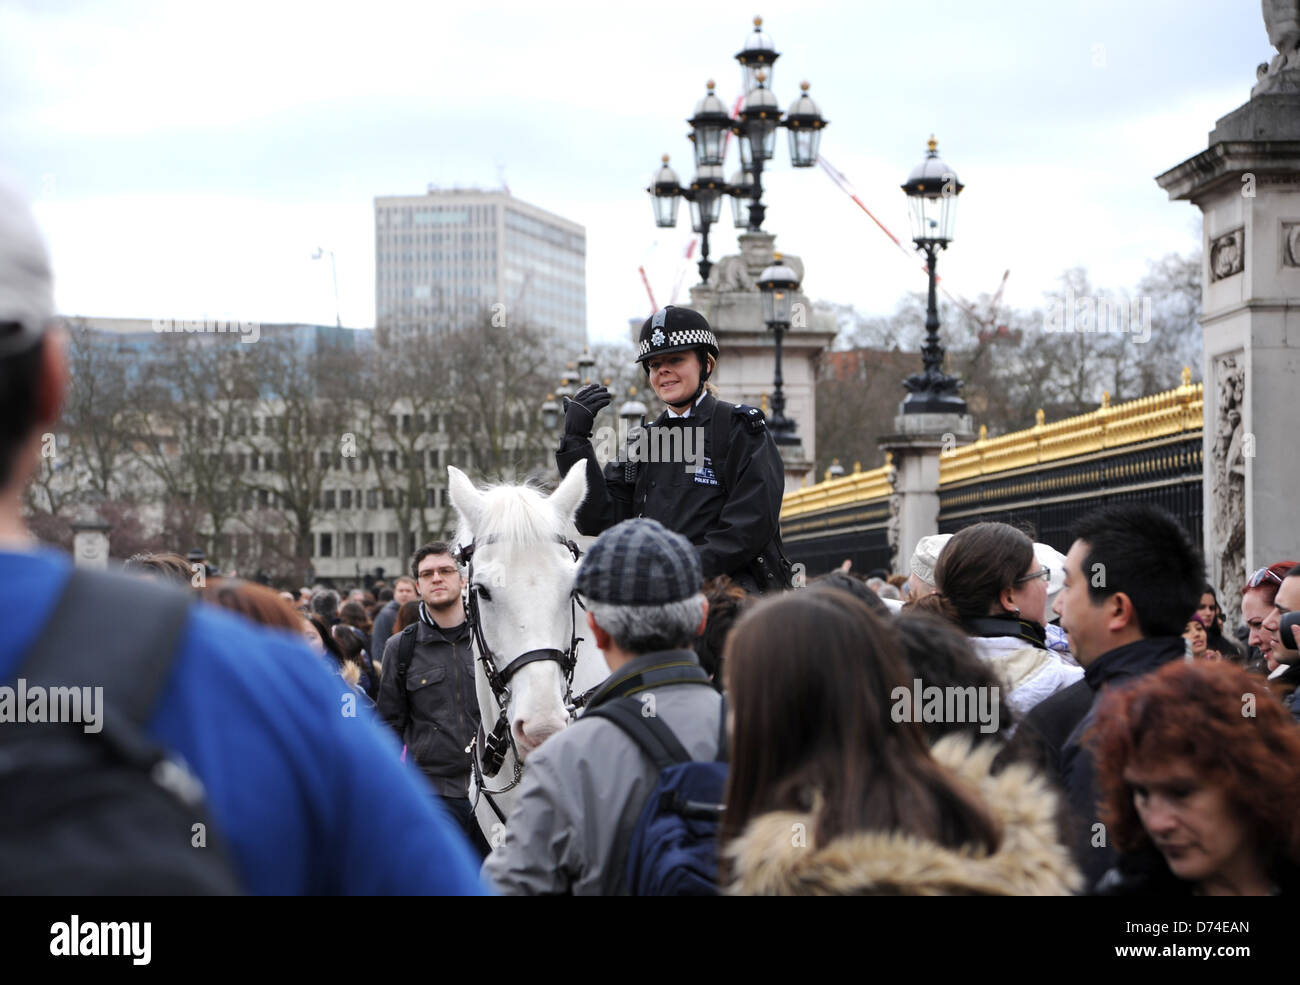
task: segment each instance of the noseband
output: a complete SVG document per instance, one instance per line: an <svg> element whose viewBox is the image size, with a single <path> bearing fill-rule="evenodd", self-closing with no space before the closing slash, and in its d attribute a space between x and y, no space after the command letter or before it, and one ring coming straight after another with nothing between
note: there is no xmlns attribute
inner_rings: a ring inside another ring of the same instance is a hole
<svg viewBox="0 0 1300 985"><path fill-rule="evenodd" d="M558 664L565 678L565 704L570 714L583 705L591 692L581 695L575 701L571 691L576 666L578 645L584 638L577 636L577 608L584 608L575 588L570 591L571 617L571 638L567 651L554 648L534 649L518 655L498 671L496 657L484 638L479 603L480 596L490 601L490 587L475 583L473 560L477 542L471 542L455 555L458 562L467 566L466 589L464 599L465 617L470 629L479 660L500 711L492 731L485 736L482 724L477 735L466 752L470 754L478 791L487 795L490 806L504 824L505 818L491 798L492 794L504 793L518 784L522 777L521 759L515 746L507 711L511 700L510 681L525 665L541 661L552 661ZM484 789L483 776L495 777L502 767L507 750L515 752L514 777L507 786L494 790ZM568 549L576 562L583 554L573 541L557 534L554 540ZM497 542L497 537L491 536L480 542L485 546Z"/></svg>

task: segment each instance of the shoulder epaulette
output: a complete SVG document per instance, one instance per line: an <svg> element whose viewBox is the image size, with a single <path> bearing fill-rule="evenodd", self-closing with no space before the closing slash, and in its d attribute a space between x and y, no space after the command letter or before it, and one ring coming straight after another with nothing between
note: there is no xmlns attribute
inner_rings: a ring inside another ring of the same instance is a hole
<svg viewBox="0 0 1300 985"><path fill-rule="evenodd" d="M750 433L758 434L765 430L765 417L761 409L741 404L734 406L733 412L743 418Z"/></svg>

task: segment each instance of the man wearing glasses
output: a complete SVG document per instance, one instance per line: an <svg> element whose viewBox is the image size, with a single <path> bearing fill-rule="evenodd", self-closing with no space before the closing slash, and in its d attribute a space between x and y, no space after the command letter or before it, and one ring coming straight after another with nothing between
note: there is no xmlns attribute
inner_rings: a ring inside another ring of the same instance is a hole
<svg viewBox="0 0 1300 985"><path fill-rule="evenodd" d="M461 599L462 577L448 543L436 542L422 546L414 555L411 568L420 600L419 619L385 644L377 711L406 745L406 755L419 768L482 857L489 849L473 816L468 794L471 764L465 751L477 733L480 715L476 694L472 642Z"/></svg>

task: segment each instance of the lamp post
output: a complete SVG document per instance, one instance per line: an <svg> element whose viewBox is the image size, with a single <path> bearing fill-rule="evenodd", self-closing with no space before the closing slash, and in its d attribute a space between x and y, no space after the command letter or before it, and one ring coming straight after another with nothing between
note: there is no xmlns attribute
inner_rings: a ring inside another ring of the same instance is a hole
<svg viewBox="0 0 1300 985"><path fill-rule="evenodd" d="M588 348L585 346L576 361L579 373L579 380L585 385L593 382L592 377L592 370L595 366L596 360L590 353Z"/></svg>
<svg viewBox="0 0 1300 985"><path fill-rule="evenodd" d="M931 135L926 156L912 172L902 187L908 198L914 245L926 255L929 286L926 322L927 338L922 352L924 369L903 381L908 393L901 408L903 413L966 413L966 405L959 393L963 381L943 373L944 350L940 342L936 290L936 256L951 242L957 196L964 187L950 168L938 157L936 140Z"/></svg>
<svg viewBox="0 0 1300 985"><path fill-rule="evenodd" d="M311 257L315 260L321 259L323 255L328 254L331 260L331 265L336 311L336 327L341 328L341 318L339 310L336 261L334 252L318 246Z"/></svg>
<svg viewBox="0 0 1300 985"><path fill-rule="evenodd" d="M773 414L767 425L777 445L796 445L800 440L795 433L798 425L784 415L785 403L782 368L782 343L784 334L791 326L794 294L799 290L799 280L793 269L782 262L782 254L776 253L773 264L763 271L757 283L762 299L764 321L775 337L775 357L774 392L772 400Z"/></svg>
<svg viewBox="0 0 1300 985"><path fill-rule="evenodd" d="M546 399L541 407L542 422L545 430L550 431L554 431L558 425L560 412L561 408L553 393L548 393Z"/></svg>

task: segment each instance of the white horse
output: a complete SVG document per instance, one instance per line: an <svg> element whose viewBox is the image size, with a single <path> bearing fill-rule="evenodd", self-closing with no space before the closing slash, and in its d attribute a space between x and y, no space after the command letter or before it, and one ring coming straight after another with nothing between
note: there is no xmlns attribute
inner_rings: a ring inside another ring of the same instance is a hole
<svg viewBox="0 0 1300 985"><path fill-rule="evenodd" d="M578 562L570 546L578 537L573 517L586 494L585 468L573 468L548 498L530 487L502 485L479 490L460 469L449 466L449 495L460 521L456 542L463 551L470 546L471 614L476 607L478 627L474 635L476 689L483 729L472 753L483 762L484 742L501 720L498 738L505 755L495 775L482 776L474 769L469 794L485 837L495 849L504 833L504 822L516 800L524 761L544 740L565 727L571 720L566 698L576 698L606 679L609 669L586 628L584 611L574 604L572 592ZM577 648L572 682L567 680L560 658L568 655L574 635L585 637ZM504 718L497 691L506 687ZM526 655L530 659L508 673L513 662ZM495 672L495 683L483 662L485 656Z"/></svg>

